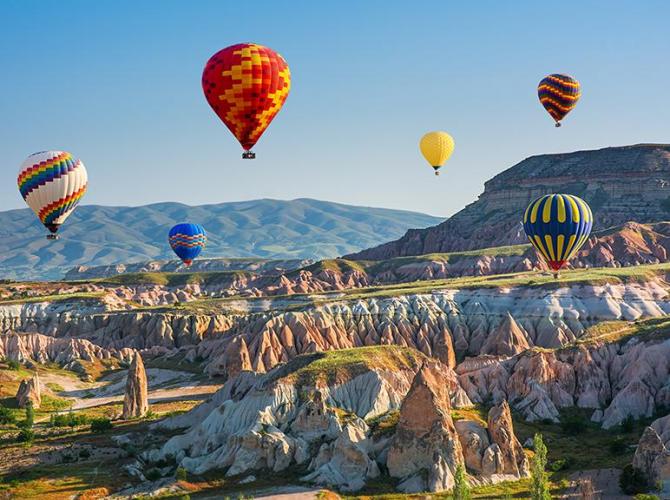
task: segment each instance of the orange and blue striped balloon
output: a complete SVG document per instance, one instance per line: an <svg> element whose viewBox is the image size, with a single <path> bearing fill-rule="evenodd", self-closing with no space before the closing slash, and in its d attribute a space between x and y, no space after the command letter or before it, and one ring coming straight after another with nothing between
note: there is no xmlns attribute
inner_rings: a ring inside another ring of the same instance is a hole
<svg viewBox="0 0 670 500"><path fill-rule="evenodd" d="M200 224L185 223L181 223L174 226L169 233L169 243L174 252L183 262L187 267L191 265L192 261L197 257L206 246L207 236L204 228Z"/></svg>
<svg viewBox="0 0 670 500"><path fill-rule="evenodd" d="M556 122L556 127L561 127L560 121L575 107L577 102L581 96L581 88L579 82L571 76L560 74L551 74L542 79L538 86L538 96L541 103L546 110Z"/></svg>
<svg viewBox="0 0 670 500"><path fill-rule="evenodd" d="M524 230L531 243L553 271L558 272L578 251L589 237L593 224L593 216L590 208L587 203L577 196L566 194L549 194L541 197L532 202L526 209L523 220Z"/></svg>

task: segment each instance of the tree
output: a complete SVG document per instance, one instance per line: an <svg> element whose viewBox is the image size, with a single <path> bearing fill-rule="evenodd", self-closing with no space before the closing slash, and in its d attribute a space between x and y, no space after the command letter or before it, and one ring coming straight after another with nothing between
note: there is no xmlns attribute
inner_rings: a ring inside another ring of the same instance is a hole
<svg viewBox="0 0 670 500"><path fill-rule="evenodd" d="M533 441L535 454L531 463L531 496L532 500L552 500L550 492L548 477L545 471L547 460L547 449L543 442L542 434L536 433Z"/></svg>
<svg viewBox="0 0 670 500"><path fill-rule="evenodd" d="M464 468L462 464L458 464L455 473L455 483L453 489L453 500L471 500L471 494L469 486L467 482Z"/></svg>
<svg viewBox="0 0 670 500"><path fill-rule="evenodd" d="M14 413L9 409L1 405L0 406L0 425L10 425L16 423L16 417Z"/></svg>
<svg viewBox="0 0 670 500"><path fill-rule="evenodd" d="M35 422L35 408L33 408L33 405L30 401L26 407L26 417L25 428L28 429L32 429Z"/></svg>

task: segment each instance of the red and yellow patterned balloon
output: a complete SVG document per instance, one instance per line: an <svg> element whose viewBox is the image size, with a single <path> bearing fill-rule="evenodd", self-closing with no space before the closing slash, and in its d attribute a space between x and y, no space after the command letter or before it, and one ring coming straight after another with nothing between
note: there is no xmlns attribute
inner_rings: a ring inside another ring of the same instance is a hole
<svg viewBox="0 0 670 500"><path fill-rule="evenodd" d="M284 104L290 89L290 72L286 61L278 54L269 48L251 43L244 43L231 46L221 50L212 56L206 64L202 77L203 89L207 100L214 111L230 130L247 152L254 146ZM242 157L252 157L248 153Z"/></svg>

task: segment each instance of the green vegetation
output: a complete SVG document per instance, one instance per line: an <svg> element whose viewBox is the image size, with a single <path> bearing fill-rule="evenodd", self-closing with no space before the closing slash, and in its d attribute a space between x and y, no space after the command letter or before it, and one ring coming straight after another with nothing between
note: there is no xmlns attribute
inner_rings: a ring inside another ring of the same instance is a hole
<svg viewBox="0 0 670 500"><path fill-rule="evenodd" d="M96 418L91 421L90 430L95 433L104 432L112 429L113 425L109 418Z"/></svg>
<svg viewBox="0 0 670 500"><path fill-rule="evenodd" d="M17 421L15 413L11 410L0 404L0 425L14 425Z"/></svg>
<svg viewBox="0 0 670 500"><path fill-rule="evenodd" d="M534 437L533 443L534 451L534 455L531 461L531 496L532 500L551 500L551 496L548 477L545 471L547 463L547 449L543 442L542 435L538 433Z"/></svg>
<svg viewBox="0 0 670 500"><path fill-rule="evenodd" d="M454 479L455 482L452 493L454 500L469 500L472 498L470 489L466 479L465 472L463 465L459 463L456 469Z"/></svg>
<svg viewBox="0 0 670 500"><path fill-rule="evenodd" d="M650 489L650 485L644 473L630 464L627 464L623 469L619 481L619 486L623 492L630 495L644 493L648 492Z"/></svg>
<svg viewBox="0 0 670 500"><path fill-rule="evenodd" d="M381 415L372 418L367 421L371 431L371 435L375 440L383 437L388 437L394 434L397 425L399 421L400 414L399 410L390 410L390 411Z"/></svg>
<svg viewBox="0 0 670 500"><path fill-rule="evenodd" d="M280 366L271 372L269 376L274 380L285 378L296 380L299 385L312 385L318 380L324 380L330 383L343 379L348 379L364 373L372 368L379 369L397 370L405 368L410 369L415 369L425 357L415 349L393 346L372 346L349 349L321 352L299 356Z"/></svg>
<svg viewBox="0 0 670 500"><path fill-rule="evenodd" d="M50 419L50 425L53 427L69 427L73 428L77 426L84 425L88 424L88 417L84 414L78 413L70 412L62 414L51 414Z"/></svg>
<svg viewBox="0 0 670 500"><path fill-rule="evenodd" d="M126 273L106 278L97 279L92 281L100 284L111 285L159 285L173 287L195 284L207 285L224 282L232 281L237 278L251 277L255 274L249 272L237 270L233 271L191 272L186 273L162 272Z"/></svg>

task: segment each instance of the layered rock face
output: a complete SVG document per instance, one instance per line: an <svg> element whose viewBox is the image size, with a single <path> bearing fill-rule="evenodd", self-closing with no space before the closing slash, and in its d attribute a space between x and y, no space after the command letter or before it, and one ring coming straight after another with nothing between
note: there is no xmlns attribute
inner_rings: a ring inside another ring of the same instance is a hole
<svg viewBox="0 0 670 500"><path fill-rule="evenodd" d="M33 377L29 379L22 380L17 391L16 398L19 408L25 408L31 405L36 409L39 409L41 405L41 392L38 374L36 372Z"/></svg>
<svg viewBox="0 0 670 500"><path fill-rule="evenodd" d="M122 416L123 419L138 418L145 416L149 409L148 396L148 386L146 373L141 355L136 352L130 366L128 371L125 391Z"/></svg>
<svg viewBox="0 0 670 500"><path fill-rule="evenodd" d="M227 366L237 362L242 370L248 368L242 342L232 345L235 338L242 337L253 371L266 371L298 354L369 345L389 344L413 347L452 366L454 353L462 357L481 353L506 354L517 351L525 346L558 347L581 337L588 326L607 320L634 320L665 315L670 309L665 283L653 280L642 284L595 285L575 285L559 289L529 288L491 288L437 291L429 294L330 303L298 312L276 312L252 314L205 314L170 312L105 312L78 310L75 304L66 305L44 303L0 306L0 327L20 331L34 331L54 337L86 339L107 350L140 349L156 356L177 350L189 359L202 359L207 361L206 371L213 375L224 374Z"/></svg>
<svg viewBox="0 0 670 500"><path fill-rule="evenodd" d="M179 465L198 475L211 469L223 469L228 477L260 470L282 471L291 468L304 471L303 480L348 491L359 490L386 468L392 476L401 478L400 489L404 491L440 491L451 488L456 465L464 463L464 457L480 452L473 443L463 441L452 420L451 409L473 404L462 394L453 370L438 361L429 359L414 350L389 347L365 348L363 361L347 361L355 355L353 350L341 356L329 352L302 356L265 374L243 372L227 382L212 399L188 413L154 425L169 428L187 427L186 433L172 438L160 449L150 451L142 457L147 466L169 455L175 457ZM490 443L485 450L485 466L468 468L474 481L489 482L522 477L527 474L527 463L513 430L508 406L492 408L486 428L477 424ZM399 413L398 424L388 432L377 432L378 425ZM329 375L325 376L321 368L327 365Z"/></svg>
<svg viewBox="0 0 670 500"><path fill-rule="evenodd" d="M0 335L0 357L21 362L32 361L40 363L53 362L63 366L77 360L89 361L111 359L121 359L128 354L124 351L111 350L103 348L85 339L73 338L59 338L37 333L16 333L11 331Z"/></svg>
<svg viewBox="0 0 670 500"><path fill-rule="evenodd" d="M622 344L594 344L550 351L528 351L511 358L483 357L467 359L457 367L459 381L471 400L476 403L492 400L498 402L506 400L529 421L536 421L546 419L559 422L559 408L575 406L594 409L592 420L601 423L604 428L614 427L630 416L636 418L652 416L657 408L667 407L670 402L670 339L657 341L641 342L635 338Z"/></svg>
<svg viewBox="0 0 670 500"><path fill-rule="evenodd" d="M666 201L670 195L670 145L643 144L634 146L617 147L563 154L553 154L530 157L486 182L484 191L477 200L441 224L427 229L409 230L401 239L350 255L353 259L379 260L393 257L477 249L524 242L523 230L520 223L523 212L530 202L541 195L558 192L578 195L590 205L595 215L595 231L630 221L643 223L661 221L668 218Z"/></svg>

